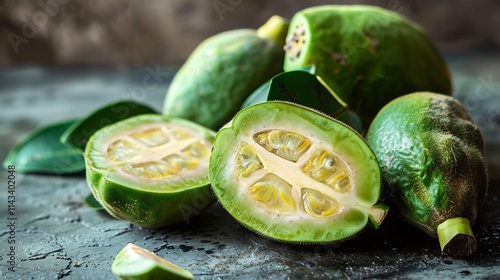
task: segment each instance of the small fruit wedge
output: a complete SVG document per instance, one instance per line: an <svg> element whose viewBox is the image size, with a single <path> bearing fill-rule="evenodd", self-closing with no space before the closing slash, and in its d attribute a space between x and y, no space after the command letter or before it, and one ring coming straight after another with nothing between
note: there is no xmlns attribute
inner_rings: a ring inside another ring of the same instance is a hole
<svg viewBox="0 0 500 280"><path fill-rule="evenodd" d="M114 260L111 267L112 273L121 279L140 280L146 279L151 280L161 279L178 280L193 279L192 273L158 256L154 253L140 247L132 243L128 243L117 255Z"/></svg>
<svg viewBox="0 0 500 280"><path fill-rule="evenodd" d="M377 229L387 213L387 207L377 203L380 190L380 171L376 157L362 137L350 127L317 111L287 102L269 101L247 107L242 110L223 128L217 133L210 161L210 176L214 192L225 209L237 220L249 229L272 239L285 242L310 244L340 241L352 237L360 232L370 222Z"/></svg>
<svg viewBox="0 0 500 280"><path fill-rule="evenodd" d="M146 114L126 119L98 130L89 140L85 153L87 180L96 199L112 216L146 227L162 227L182 221L189 222L190 218L216 201L210 191L208 172L209 157L215 132L186 120L151 114Z"/></svg>

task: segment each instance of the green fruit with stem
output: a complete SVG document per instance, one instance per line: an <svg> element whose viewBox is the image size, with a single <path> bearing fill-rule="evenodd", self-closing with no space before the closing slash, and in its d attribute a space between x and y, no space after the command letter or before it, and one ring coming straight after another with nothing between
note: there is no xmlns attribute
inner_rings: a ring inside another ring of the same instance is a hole
<svg viewBox="0 0 500 280"><path fill-rule="evenodd" d="M95 198L112 216L144 227L159 228L183 221L188 223L191 218L212 204L215 200L210 190L208 171L209 158L215 132L186 120L151 114L145 114L126 119L100 129L92 135L87 144L84 156L86 161L86 176L91 190Z"/></svg>
<svg viewBox="0 0 500 280"><path fill-rule="evenodd" d="M223 32L208 38L196 48L175 76L167 92L163 111L165 115L179 117L190 120L212 129L217 130L230 120L238 111L245 99L256 89L275 75L283 71L282 66L284 55L283 47L288 26L288 22L281 17L273 16L269 21L257 30L251 29L239 29Z"/></svg>
<svg viewBox="0 0 500 280"><path fill-rule="evenodd" d="M444 252L451 257L460 258L468 256L476 250L476 240L471 228L476 219L478 208L485 200L488 183L488 178L482 136L478 127L474 125L462 105L454 98L441 94L426 92L420 92L399 97L388 104L380 111L369 128L367 138L379 161L382 173L384 200L407 221L433 237L437 237Z"/></svg>
<svg viewBox="0 0 500 280"><path fill-rule="evenodd" d="M285 71L299 69L309 65L316 65L316 75L321 77L340 99L347 103L350 109L357 113L366 127L381 108L391 100L402 95L418 91L433 91L451 95L451 81L447 66L438 50L422 29L414 23L396 13L378 7L353 5L345 6L328 5L308 8L298 12L291 19L285 48L286 52L284 67Z"/></svg>
<svg viewBox="0 0 500 280"><path fill-rule="evenodd" d="M386 215L387 209L384 205L377 204L380 188L380 172L376 157L362 137L351 128L340 122L317 111L291 103L275 101L269 101L243 108L233 119L217 133L210 161L210 176L213 190L224 208L237 220L246 227L262 235L279 241L295 243L322 243L340 241L350 238L359 233L370 222L377 229Z"/></svg>

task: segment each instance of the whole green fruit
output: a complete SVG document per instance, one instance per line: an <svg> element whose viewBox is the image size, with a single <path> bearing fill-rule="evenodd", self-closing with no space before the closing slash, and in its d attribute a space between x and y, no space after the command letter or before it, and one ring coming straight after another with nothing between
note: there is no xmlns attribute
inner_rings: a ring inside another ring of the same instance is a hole
<svg viewBox="0 0 500 280"><path fill-rule="evenodd" d="M472 254L476 248L476 242L471 227L475 221L478 209L485 199L488 183L487 171L484 153L482 136L478 127L474 125L463 107L456 99L440 94L423 92L409 94L394 100L385 106L376 117L370 127L367 138L378 159L382 171L383 196L387 203L397 211L407 221L433 237L438 237L443 251L452 257L460 258Z"/></svg>
<svg viewBox="0 0 500 280"><path fill-rule="evenodd" d="M385 206L377 203L380 192L380 173L378 163L375 156L363 138L351 128L336 120L311 109L285 102L267 101L242 109L232 120L217 133L209 165L212 188L224 208L237 220L249 229L275 240L296 243L320 243L340 241L352 237L360 232L370 222L376 229L380 225L387 211Z"/></svg>
<svg viewBox="0 0 500 280"><path fill-rule="evenodd" d="M286 54L284 65L285 71L297 69L310 65L315 65L317 73L336 94L342 100L359 116L366 128L381 108L391 100L401 95L419 91L433 91L451 95L451 82L446 63L434 44L420 27L400 15L378 7L353 5L347 6L328 5L308 8L295 14L291 20L285 48Z"/></svg>
<svg viewBox="0 0 500 280"><path fill-rule="evenodd" d="M283 71L282 65L284 57L284 39L288 26L288 22L277 16L273 16L267 23L257 30L249 29L240 29L223 32L207 39L197 47L175 76L167 92L163 114L190 120L209 128L217 130L230 120L238 111L245 99L256 89L275 75Z"/></svg>

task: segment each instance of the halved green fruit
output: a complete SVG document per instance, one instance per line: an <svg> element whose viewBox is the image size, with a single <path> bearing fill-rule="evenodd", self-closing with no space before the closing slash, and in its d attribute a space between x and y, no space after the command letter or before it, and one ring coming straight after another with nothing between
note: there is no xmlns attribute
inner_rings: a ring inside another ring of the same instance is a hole
<svg viewBox="0 0 500 280"><path fill-rule="evenodd" d="M146 227L163 227L183 220L188 222L191 217L212 204L215 199L210 191L208 172L209 157L215 132L185 120L157 115L146 114L130 118L105 127L99 130L90 138L85 151L87 181L97 201L113 216Z"/></svg>
<svg viewBox="0 0 500 280"><path fill-rule="evenodd" d="M367 127L380 109L391 100L402 95L418 91L433 91L451 95L451 81L447 66L439 51L423 29L411 21L396 13L379 7L358 5L326 5L307 8L296 13L291 19L285 48L286 52L284 67L285 71L295 70L310 65L315 65L317 73L336 94L342 100L361 118L363 125Z"/></svg>
<svg viewBox="0 0 500 280"><path fill-rule="evenodd" d="M132 243L128 243L117 255L114 260L111 267L112 273L121 279L138 280L161 280L165 279L174 280L194 279L192 273L160 257L155 254Z"/></svg>
<svg viewBox="0 0 500 280"><path fill-rule="evenodd" d="M478 208L485 200L488 183L488 179L481 132L477 126L473 124L465 109L456 99L445 95L427 92L409 94L394 100L385 106L376 117L370 127L367 138L380 163L382 174L384 199L392 207L407 221L433 237L438 237L443 251L451 257L459 258L468 256L476 250L476 241L471 229L477 215Z"/></svg>
<svg viewBox="0 0 500 280"><path fill-rule="evenodd" d="M218 132L210 160L210 176L214 192L225 209L237 220L250 229L272 239L289 242L304 243L322 243L342 240L351 237L362 230L370 219L377 228L385 216L387 209L384 205L377 204L380 188L380 173L378 164L374 154L361 136L348 126L319 112L290 103L274 101L269 101L245 108L236 115L233 120Z"/></svg>

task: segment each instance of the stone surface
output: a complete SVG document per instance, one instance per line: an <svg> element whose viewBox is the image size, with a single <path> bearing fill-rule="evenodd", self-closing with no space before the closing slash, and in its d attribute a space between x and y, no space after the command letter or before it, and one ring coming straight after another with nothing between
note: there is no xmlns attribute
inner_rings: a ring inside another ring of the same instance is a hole
<svg viewBox="0 0 500 280"><path fill-rule="evenodd" d="M195 219L160 230L145 229L111 217L103 211L96 211L86 206L83 201L90 192L83 174L65 176L16 173L15 273L8 270L9 236L7 204L7 172L3 169L0 173L0 251L0 279L113 279L110 268L114 257L128 242L132 242L191 271L197 279L323 279L327 278L354 279L368 278L373 279L412 279L437 278L500 279L500 180L491 181L487 202L480 210L474 229L479 246L476 254L464 260L452 259L442 254L437 241L401 221L392 211L378 231L368 229L353 239L335 245L294 245L268 240L242 227L217 203ZM96 68L21 68L0 70L0 161L17 139L35 127L84 115L104 104L124 98L131 98L150 105L160 112L166 90L174 71L153 65L135 70L119 70ZM454 77L455 90L463 100L475 92L483 77L487 82L491 74L490 98L499 94L498 71L493 65L499 65L500 55L470 55L466 56L448 56ZM157 84L143 84L149 74ZM492 133L487 143L498 145ZM489 155L499 154L490 144ZM486 124L495 130L495 121Z"/></svg>

